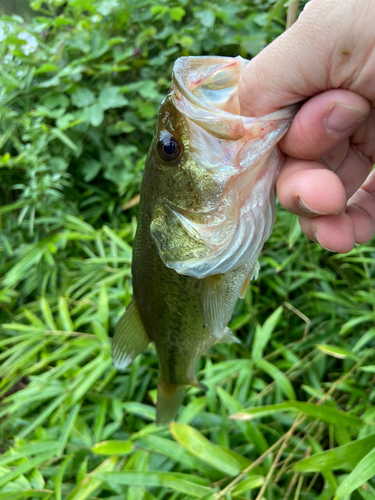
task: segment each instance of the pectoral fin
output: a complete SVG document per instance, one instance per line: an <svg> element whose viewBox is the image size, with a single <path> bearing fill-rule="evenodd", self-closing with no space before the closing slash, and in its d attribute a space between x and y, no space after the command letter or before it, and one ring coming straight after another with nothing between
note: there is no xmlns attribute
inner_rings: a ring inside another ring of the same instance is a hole
<svg viewBox="0 0 375 500"><path fill-rule="evenodd" d="M246 277L244 281L241 289L239 294L239 298L242 299L245 297L251 278L252 274L252 272L251 271L247 277Z"/></svg>
<svg viewBox="0 0 375 500"><path fill-rule="evenodd" d="M214 342L214 344L225 343L232 343L232 344L236 343L240 344L242 342L237 338L236 338L228 327L226 327L222 333L222 336Z"/></svg>
<svg viewBox="0 0 375 500"><path fill-rule="evenodd" d="M254 268L245 279L239 294L239 298L242 299L245 297L249 284L251 279L257 279L259 272L260 266L258 260Z"/></svg>
<svg viewBox="0 0 375 500"><path fill-rule="evenodd" d="M237 338L236 338L228 327L227 326L224 330L223 335L220 340L219 342L222 343L239 343L240 345L241 341Z"/></svg>
<svg viewBox="0 0 375 500"><path fill-rule="evenodd" d="M129 304L125 312L118 322L112 344L112 356L114 364L118 370L125 370L129 364L134 360L136 356L146 349L150 341L142 322L134 297Z"/></svg>

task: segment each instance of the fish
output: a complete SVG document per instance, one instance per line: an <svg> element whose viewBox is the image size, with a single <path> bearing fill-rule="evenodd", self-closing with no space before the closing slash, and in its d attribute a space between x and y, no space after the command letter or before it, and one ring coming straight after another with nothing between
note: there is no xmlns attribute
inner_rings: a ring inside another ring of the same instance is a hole
<svg viewBox="0 0 375 500"><path fill-rule="evenodd" d="M251 278L256 277L259 269L258 259L264 243L270 235L275 221L275 180L284 160L277 144L287 131L296 112L295 104L263 117L246 117L241 115L238 93L239 76L248 61L240 57L199 56L178 58L173 66L172 87L160 106L155 134L147 156L141 189L137 229L133 246L132 269L133 297L116 327L112 345L112 356L115 366L123 371L153 341L159 360L159 367L156 421L157 425L165 425L174 419L188 386L204 388L197 380L195 370L197 360L216 342L239 342L228 328L237 300L244 297Z"/></svg>

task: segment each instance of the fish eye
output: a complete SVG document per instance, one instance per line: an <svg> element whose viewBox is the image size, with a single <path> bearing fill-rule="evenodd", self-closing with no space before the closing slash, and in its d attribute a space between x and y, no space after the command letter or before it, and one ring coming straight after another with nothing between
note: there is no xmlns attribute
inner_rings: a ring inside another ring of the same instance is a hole
<svg viewBox="0 0 375 500"><path fill-rule="evenodd" d="M163 131L159 139L157 147L160 158L165 161L171 162L177 159L181 155L182 148L180 144L168 131Z"/></svg>

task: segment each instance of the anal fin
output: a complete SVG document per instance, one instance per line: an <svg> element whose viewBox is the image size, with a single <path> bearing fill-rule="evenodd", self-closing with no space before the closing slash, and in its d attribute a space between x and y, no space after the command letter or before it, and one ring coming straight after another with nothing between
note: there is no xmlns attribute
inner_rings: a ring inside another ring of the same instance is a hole
<svg viewBox="0 0 375 500"><path fill-rule="evenodd" d="M127 307L125 312L120 319L116 327L112 343L112 356L115 367L120 370L125 370L138 354L145 350L150 342L150 340L146 332L139 314L138 308L134 299L134 297Z"/></svg>

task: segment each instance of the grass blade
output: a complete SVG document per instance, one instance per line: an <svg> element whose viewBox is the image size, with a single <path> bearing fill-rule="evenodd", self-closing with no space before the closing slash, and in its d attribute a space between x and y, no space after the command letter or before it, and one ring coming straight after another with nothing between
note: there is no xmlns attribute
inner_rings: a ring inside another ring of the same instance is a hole
<svg viewBox="0 0 375 500"><path fill-rule="evenodd" d="M135 485L149 487L165 487L169 489L196 497L200 497L208 493L215 492L212 489L199 483L208 484L203 479L196 476L181 473L163 472L124 471L122 472L116 472L98 473L94 476L106 482L124 485ZM70 498L67 500L74 500Z"/></svg>
<svg viewBox="0 0 375 500"><path fill-rule="evenodd" d="M354 491L375 475L375 446L356 466L352 472L348 475L338 487L335 495L334 500L338 500L348 496Z"/></svg>
<svg viewBox="0 0 375 500"><path fill-rule="evenodd" d="M176 423L172 423L170 426L171 432L174 438L191 453L223 473L230 475L236 475L240 473L242 468L237 460L228 453L228 452L217 445L212 443L199 432L186 424Z"/></svg>
<svg viewBox="0 0 375 500"><path fill-rule="evenodd" d="M349 443L348 444L315 454L298 462L294 467L294 470L300 472L317 472L329 470L338 470L342 469L352 471L357 465L375 446L375 434L363 438Z"/></svg>

